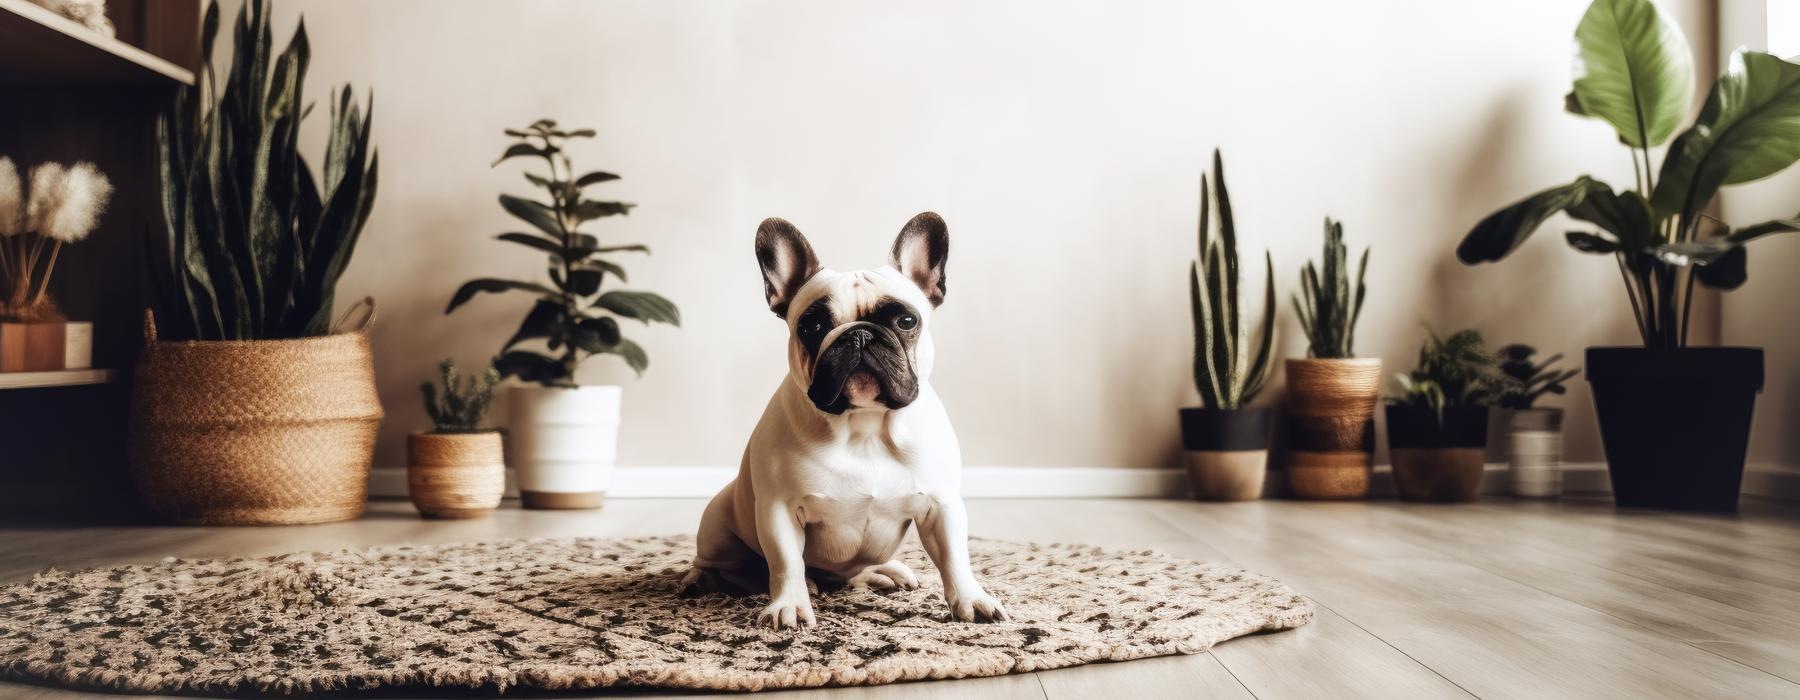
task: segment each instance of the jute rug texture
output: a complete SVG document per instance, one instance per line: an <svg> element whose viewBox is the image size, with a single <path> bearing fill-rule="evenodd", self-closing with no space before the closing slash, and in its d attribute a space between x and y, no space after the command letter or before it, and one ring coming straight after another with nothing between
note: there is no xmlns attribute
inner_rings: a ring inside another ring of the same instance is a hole
<svg viewBox="0 0 1800 700"><path fill-rule="evenodd" d="M935 571L916 545L901 555L925 584L917 590L838 589L813 596L818 625L798 632L760 630L752 624L767 596L681 595L680 579L694 548L690 536L623 539L543 539L296 554L257 559L165 560L158 564L73 572L46 571L29 582L0 587L0 673L40 682L136 691L203 693L286 693L416 686L562 689L629 686L732 690L851 685L994 675L1207 650L1215 643L1245 634L1298 627L1312 618L1313 604L1273 579L1236 569L1145 552L973 540L972 555L980 580L1008 608L1012 622L985 624L950 621Z"/></svg>

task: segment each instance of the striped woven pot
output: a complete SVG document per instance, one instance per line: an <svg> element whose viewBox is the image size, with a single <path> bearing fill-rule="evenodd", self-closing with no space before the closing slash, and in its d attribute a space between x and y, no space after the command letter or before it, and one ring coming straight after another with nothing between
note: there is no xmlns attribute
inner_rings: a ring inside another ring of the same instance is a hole
<svg viewBox="0 0 1800 700"><path fill-rule="evenodd" d="M383 413L377 397L367 327L374 311L370 301L368 318L356 330L317 337L276 340L158 342L153 318L146 314L146 343L135 370L132 415L132 473L141 497L154 512L174 523L208 525L280 525L337 521L358 517L363 511L375 438Z"/></svg>

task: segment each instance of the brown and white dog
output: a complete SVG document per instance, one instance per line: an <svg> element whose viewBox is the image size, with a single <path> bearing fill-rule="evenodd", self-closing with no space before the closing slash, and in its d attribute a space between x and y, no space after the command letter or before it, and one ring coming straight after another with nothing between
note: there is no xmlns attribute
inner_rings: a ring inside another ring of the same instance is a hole
<svg viewBox="0 0 1800 700"><path fill-rule="evenodd" d="M757 622L777 629L815 623L807 585L808 572L832 582L881 589L918 587L918 578L895 555L908 529L916 523L923 547L940 573L951 615L963 621L1007 620L1005 608L977 582L968 559L966 511L960 495L961 451L943 405L927 381L934 359L929 316L944 298L948 239L946 224L930 211L913 218L894 241L889 267L853 272L823 270L806 239L794 226L776 217L763 221L756 234L756 252L770 309L789 325L789 374L774 394L746 447L739 474L709 504L699 526L696 557L683 583L702 589L759 590L765 581L771 598Z"/></svg>

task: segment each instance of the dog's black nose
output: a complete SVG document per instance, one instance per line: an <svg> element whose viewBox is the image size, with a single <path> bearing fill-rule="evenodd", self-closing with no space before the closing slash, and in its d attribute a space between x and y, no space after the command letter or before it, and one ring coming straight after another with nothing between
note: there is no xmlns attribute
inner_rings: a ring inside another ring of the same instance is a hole
<svg viewBox="0 0 1800 700"><path fill-rule="evenodd" d="M862 328L856 328L845 332L847 340L851 343L853 347L860 349L866 346L874 340L874 335L869 330Z"/></svg>

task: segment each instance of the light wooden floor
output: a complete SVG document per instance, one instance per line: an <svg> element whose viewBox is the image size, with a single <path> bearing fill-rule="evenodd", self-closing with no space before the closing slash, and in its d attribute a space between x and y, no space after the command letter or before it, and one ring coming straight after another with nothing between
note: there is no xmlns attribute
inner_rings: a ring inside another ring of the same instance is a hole
<svg viewBox="0 0 1800 700"><path fill-rule="evenodd" d="M1299 630L1228 641L1206 655L1145 660L986 679L804 692L809 697L1130 698L1154 697L1303 698L1800 697L1800 506L1749 503L1737 518L1616 512L1606 503L1540 503L1497 501L1462 506L1266 501L1224 505L1152 500L982 500L969 503L975 534L1003 539L1082 542L1114 547L1154 548L1176 555L1233 563L1280 578L1319 604L1316 620ZM275 554L293 550L546 536L654 534L692 530L704 502L697 500L613 500L601 511L555 513L505 509L489 519L458 522L421 522L404 503L380 502L359 522L285 529L100 527L66 528L0 527L0 579L17 581L46 566L77 567L183 557ZM0 683L0 697L73 697L66 691Z"/></svg>

